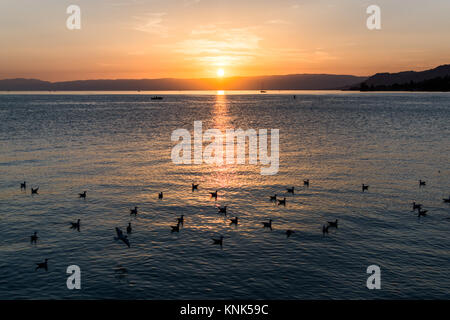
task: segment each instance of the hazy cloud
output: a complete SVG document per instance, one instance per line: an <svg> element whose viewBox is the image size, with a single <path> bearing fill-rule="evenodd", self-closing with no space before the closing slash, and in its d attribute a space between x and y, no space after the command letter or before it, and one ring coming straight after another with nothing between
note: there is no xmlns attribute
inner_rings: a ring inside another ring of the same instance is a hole
<svg viewBox="0 0 450 320"><path fill-rule="evenodd" d="M163 18L167 13L159 12L161 13L148 13L142 16L135 16L134 18L138 21L134 28L135 30L152 34L157 35L165 38L168 34L168 28L163 23Z"/></svg>
<svg viewBox="0 0 450 320"><path fill-rule="evenodd" d="M200 2L200 0L183 0L184 4L184 6L189 6L194 5Z"/></svg>
<svg viewBox="0 0 450 320"><path fill-rule="evenodd" d="M203 25L191 31L190 38L179 42L174 47L174 52L184 54L188 60L196 60L200 62L218 65L222 65L237 64L246 62L256 55L259 48L259 42L263 39L254 33L255 29L250 27L246 28L231 28L217 27L214 25Z"/></svg>
<svg viewBox="0 0 450 320"><path fill-rule="evenodd" d="M197 35L212 34L216 33L217 27L217 26L213 24L209 24L207 25L202 25L197 27L191 31L191 35Z"/></svg>
<svg viewBox="0 0 450 320"><path fill-rule="evenodd" d="M275 24L286 25L291 23L285 20L279 19L272 19L274 20L270 20L265 23L270 24Z"/></svg>
<svg viewBox="0 0 450 320"><path fill-rule="evenodd" d="M128 6L139 4L143 4L145 2L141 0L129 0L127 1L120 1L122 2L114 1L115 2L111 3L111 6L119 7Z"/></svg>

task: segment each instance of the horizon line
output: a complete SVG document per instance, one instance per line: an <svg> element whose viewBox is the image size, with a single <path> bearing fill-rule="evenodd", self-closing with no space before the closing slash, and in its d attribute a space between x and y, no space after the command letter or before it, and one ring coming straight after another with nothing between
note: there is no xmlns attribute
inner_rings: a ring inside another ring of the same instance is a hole
<svg viewBox="0 0 450 320"><path fill-rule="evenodd" d="M15 78L4 78L0 79L0 81L9 80L37 80L52 83L63 82L86 81L105 81L128 80L220 80L242 78L249 78L272 77L281 77L303 75L308 75L331 76L349 76L361 78L367 78L372 75L358 75L350 74L328 73L289 73L287 74L275 74L267 75L245 76L233 76L225 77L227 76L219 77L210 77L188 78L167 77L151 78L100 78L84 79L62 80L50 81L52 80L45 80L41 78L13 77Z"/></svg>
<svg viewBox="0 0 450 320"><path fill-rule="evenodd" d="M250 78L273 77L282 77L291 76L302 75L343 76L351 76L361 78L368 78L375 75L380 74L394 74L406 72L421 72L435 69L441 67L450 66L450 63L445 63L433 67L429 67L425 69L417 71L415 70L407 70L395 72L377 72L373 74L369 75L341 74L343 73L299 73L277 74L255 75L244 76L242 75L215 77L184 78L172 77L144 78L99 78L83 79L61 80L45 80L41 78L25 77L4 78L0 79L0 81L9 80L37 80L50 83L66 82L83 81L104 81L127 80L195 80L221 80L241 78Z"/></svg>

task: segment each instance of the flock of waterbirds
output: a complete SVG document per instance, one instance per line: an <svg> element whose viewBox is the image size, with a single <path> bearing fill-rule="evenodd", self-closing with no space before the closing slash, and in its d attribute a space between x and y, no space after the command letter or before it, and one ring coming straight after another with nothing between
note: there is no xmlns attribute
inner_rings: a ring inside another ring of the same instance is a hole
<svg viewBox="0 0 450 320"><path fill-rule="evenodd" d="M115 228L116 234L115 240L120 240L129 247L131 246L127 234L132 234L132 228L130 221L126 229L126 234L118 227ZM423 205L415 202L412 202L412 212L417 210L418 218L427 216L428 210L423 210ZM327 221L327 223L322 226L322 233L324 235L329 233L329 228L338 228L338 218L333 221ZM184 215L181 215L177 220L177 224L170 226L172 232L180 232L180 226L184 227ZM269 198L271 202L277 203L280 205L286 206L286 196L282 199L278 199L276 194ZM48 270L48 257L41 263L36 263L37 266L35 270L42 269ZM217 238L212 238L213 244L223 246L224 235ZM70 228L80 231L80 218L75 222L70 222ZM266 222L261 222L263 227L272 230L273 219L270 219ZM36 244L39 237L38 237L36 230L30 237L30 242ZM218 210L218 213L227 215L227 206L217 206ZM229 218L230 225L238 225L239 221L239 217ZM136 206L130 210L130 215L137 216L139 207ZM287 239L296 232L288 228L285 232ZM218 190L210 192L210 197L217 200L218 196ZM295 194L295 186L286 188L288 194ZM369 185L362 184L361 188L363 193L369 190ZM38 194L39 187L31 188L31 195ZM192 183L192 192L197 191L199 186L199 184ZM78 194L80 198L86 199L87 195L87 191ZM309 187L311 181L307 179L302 182L305 187ZM20 186L21 190L26 190L27 185L25 180ZM422 180L419 180L419 187L426 186L426 182ZM158 193L158 199L163 199L163 192ZM446 203L450 203L450 197L442 199Z"/></svg>

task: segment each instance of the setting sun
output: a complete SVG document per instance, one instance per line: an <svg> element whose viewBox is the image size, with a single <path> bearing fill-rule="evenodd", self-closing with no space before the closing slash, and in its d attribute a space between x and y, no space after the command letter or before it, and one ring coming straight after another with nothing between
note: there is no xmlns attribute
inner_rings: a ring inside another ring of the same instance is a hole
<svg viewBox="0 0 450 320"><path fill-rule="evenodd" d="M225 73L224 69L221 68L217 70L217 76L219 77L223 77Z"/></svg>

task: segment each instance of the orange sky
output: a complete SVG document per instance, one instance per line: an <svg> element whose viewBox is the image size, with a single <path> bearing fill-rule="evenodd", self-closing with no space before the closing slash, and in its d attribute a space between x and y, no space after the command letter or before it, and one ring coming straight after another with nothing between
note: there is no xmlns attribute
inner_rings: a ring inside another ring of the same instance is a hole
<svg viewBox="0 0 450 320"><path fill-rule="evenodd" d="M416 0L403 1L325 0L270 1L260 0L181 0L175 1L117 0L79 1L49 0L2 0L0 4L0 78L24 77L55 81L60 80L114 78L144 78L177 77L182 78L217 77L217 69L223 69L226 76L237 76L303 73L332 73L362 75L370 75L376 72L393 72L405 70L422 70L450 62L450 0L435 0L425 4ZM371 31L366 28L366 7L375 3L381 7L382 29ZM67 30L66 25L66 9L71 3L81 7L81 30Z"/></svg>

